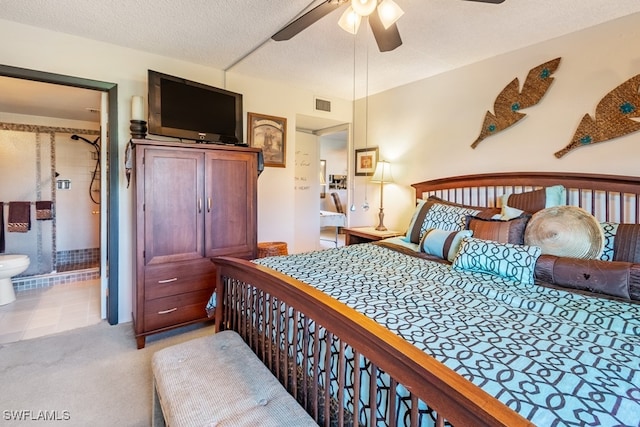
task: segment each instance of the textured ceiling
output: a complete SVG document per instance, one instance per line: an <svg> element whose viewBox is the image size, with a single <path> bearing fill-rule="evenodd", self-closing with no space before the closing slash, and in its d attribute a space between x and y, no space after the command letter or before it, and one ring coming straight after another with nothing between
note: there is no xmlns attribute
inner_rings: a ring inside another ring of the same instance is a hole
<svg viewBox="0 0 640 427"><path fill-rule="evenodd" d="M184 60L236 73L285 82L310 89L318 96L352 99L379 92L626 15L640 12L640 0L508 0L498 5L459 0L396 0L406 13L397 23L404 44L392 52L379 53L367 25L363 25L356 38L340 29L336 23L344 8L331 13L289 41L277 42L270 40L270 36L301 13L318 4L323 0L70 0L0 0L0 18ZM354 66L357 80L354 86Z"/></svg>

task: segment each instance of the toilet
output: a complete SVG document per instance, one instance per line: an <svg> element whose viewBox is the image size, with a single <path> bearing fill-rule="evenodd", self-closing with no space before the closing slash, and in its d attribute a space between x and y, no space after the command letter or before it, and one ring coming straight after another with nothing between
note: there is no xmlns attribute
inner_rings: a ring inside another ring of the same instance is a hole
<svg viewBox="0 0 640 427"><path fill-rule="evenodd" d="M13 254L2 254L0 257L0 306L8 304L15 301L16 297L11 278L24 272L29 267L30 261L29 257L27 255Z"/></svg>

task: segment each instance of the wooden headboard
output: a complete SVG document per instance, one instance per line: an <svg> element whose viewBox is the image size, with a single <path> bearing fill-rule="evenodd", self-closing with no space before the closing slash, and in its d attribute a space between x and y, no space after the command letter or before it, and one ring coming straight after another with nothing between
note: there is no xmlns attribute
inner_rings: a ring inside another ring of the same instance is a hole
<svg viewBox="0 0 640 427"><path fill-rule="evenodd" d="M581 207L589 212L602 222L607 221L625 223L640 223L640 177L594 174L587 174L552 172L504 172L500 173L465 175L431 180L412 184L416 191L416 198L421 199L433 195L452 202L470 205L494 207L501 207L500 196L504 194L519 193L555 185L563 185L567 190L567 204Z"/></svg>

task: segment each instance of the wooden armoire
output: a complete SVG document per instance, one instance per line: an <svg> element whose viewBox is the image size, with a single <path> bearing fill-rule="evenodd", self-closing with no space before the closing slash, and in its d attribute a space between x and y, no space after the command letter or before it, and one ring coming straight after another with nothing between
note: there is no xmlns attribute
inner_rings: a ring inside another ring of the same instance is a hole
<svg viewBox="0 0 640 427"><path fill-rule="evenodd" d="M132 175L135 194L135 218L134 222L135 244L135 283L133 287L133 324L138 348L143 348L148 335L208 319L205 307L215 287L216 275L214 264L209 259L218 256L231 256L249 259L256 258L257 238L257 186L259 149L222 145L154 141L145 139L134 139L132 152L134 169Z"/></svg>

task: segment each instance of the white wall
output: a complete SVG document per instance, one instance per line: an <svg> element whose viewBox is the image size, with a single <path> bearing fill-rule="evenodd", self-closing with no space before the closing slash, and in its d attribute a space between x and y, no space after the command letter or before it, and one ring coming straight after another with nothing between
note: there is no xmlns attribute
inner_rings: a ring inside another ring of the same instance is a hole
<svg viewBox="0 0 640 427"><path fill-rule="evenodd" d="M553 155L570 142L579 122L585 114L594 115L596 106L603 96L623 82L640 73L640 14L635 14L602 25L494 58L373 96L369 100L369 146L379 146L381 158L392 162L395 183L385 186L385 226L403 231L408 224L414 203L414 192L410 184L438 177L498 171L556 171L639 175L640 132L597 144L579 148L559 159ZM529 70L556 57L562 57L554 82L539 104L520 111L528 115L517 124L483 141L474 150L469 146L478 137L486 110L492 110L497 94L515 77L519 77L521 88ZM368 213L363 213L358 202L358 211L352 214L352 224L376 224L379 189L369 185L368 191L371 208ZM362 135L362 102L358 102L356 118L356 148L363 147ZM357 177L356 199L362 200L364 178Z"/></svg>
<svg viewBox="0 0 640 427"><path fill-rule="evenodd" d="M118 188L119 198L120 235L119 248L120 253L118 270L120 287L119 316L121 322L131 320L131 289L133 281L132 226L133 210L131 189L126 189L126 179L123 164L126 144L129 138L130 103L132 95L147 95L147 70L151 69L220 87L224 86L225 76L223 71L169 58L2 20L0 20L0 39L12 41L0 44L0 61L6 65L115 83L118 85L118 103L120 175ZM258 79L250 79L229 72L226 77L226 89L243 93L245 113L249 111L287 118L287 137L286 168L267 168L259 178L258 193L258 241L275 240L288 242L291 251L295 251L294 206L295 200L294 193L295 114L314 116L314 93L284 84L276 84ZM351 101L332 99L333 113L322 113L323 117L343 122L351 122ZM317 213L317 206L310 206L310 211Z"/></svg>

